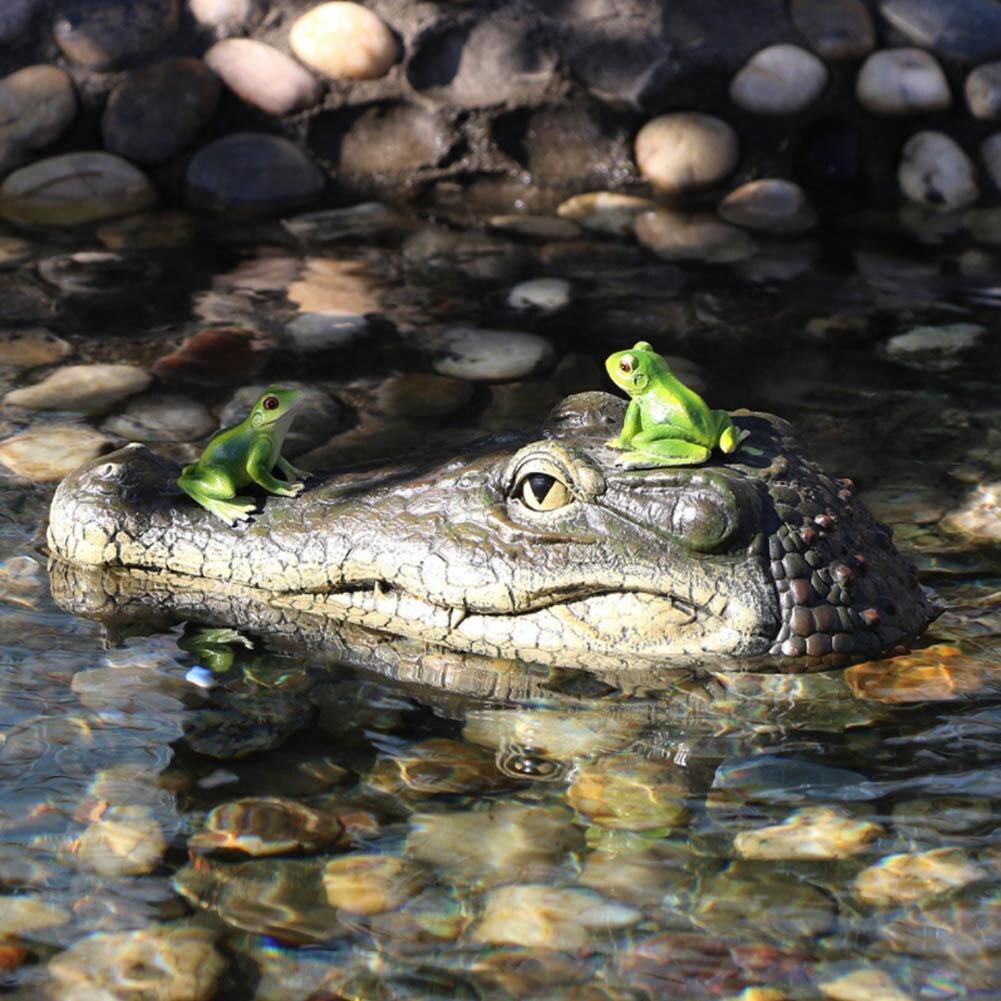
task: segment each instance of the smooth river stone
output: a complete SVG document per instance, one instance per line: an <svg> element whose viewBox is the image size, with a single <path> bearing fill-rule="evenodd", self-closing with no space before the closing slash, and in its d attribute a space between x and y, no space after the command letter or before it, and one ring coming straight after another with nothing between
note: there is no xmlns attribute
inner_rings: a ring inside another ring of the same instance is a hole
<svg viewBox="0 0 1001 1001"><path fill-rule="evenodd" d="M880 0L879 10L886 21L915 45L930 49L942 57L965 62L982 62L1001 56L1001 5L994 0Z"/></svg>
<svg viewBox="0 0 1001 1001"><path fill-rule="evenodd" d="M867 110L876 114L895 115L918 114L944 110L950 107L952 99L947 80L939 64L932 55L918 48L901 48L876 51L863 64L856 83L856 97Z"/></svg>
<svg viewBox="0 0 1001 1001"><path fill-rule="evenodd" d="M11 391L4 398L4 405L36 410L68 411L87 414L99 412L130 396L142 391L150 384L151 377L145 369L128 364L93 364L65 366L55 370L39 383Z"/></svg>
<svg viewBox="0 0 1001 1001"><path fill-rule="evenodd" d="M217 421L202 403L183 396L156 393L132 398L123 412L110 418L103 423L102 430L131 441L152 442L179 442L198 441L217 429Z"/></svg>
<svg viewBox="0 0 1001 1001"><path fill-rule="evenodd" d="M804 808L793 813L782 823L739 833L734 840L734 850L740 858L758 860L832 860L848 858L866 850L874 840L886 832L878 824L857 819L836 808L822 806Z"/></svg>
<svg viewBox="0 0 1001 1001"><path fill-rule="evenodd" d="M405 858L389 855L374 855L353 853L327 862L323 872L323 882L327 899L331 906L356 914L367 915L379 914L399 908L423 889L429 878L423 867Z"/></svg>
<svg viewBox="0 0 1001 1001"><path fill-rule="evenodd" d="M87 427L74 424L58 424L27 431L0 442L0 462L17 475L35 482L58 482L85 462L107 452L112 446L111 440Z"/></svg>
<svg viewBox="0 0 1001 1001"><path fill-rule="evenodd" d="M126 61L147 53L157 47L175 32L178 24L179 0L62 0L55 9L59 15L53 26L54 39L69 60L93 70L108 70Z"/></svg>
<svg viewBox="0 0 1001 1001"><path fill-rule="evenodd" d="M213 142L198 152L188 165L187 178L189 196L195 207L224 212L252 214L286 210L309 202L323 191L326 181L324 173L299 147L287 139L261 133L235 133Z"/></svg>
<svg viewBox="0 0 1001 1001"><path fill-rule="evenodd" d="M947 847L921 852L890 855L859 873L855 881L855 891L859 899L868 905L880 907L914 903L985 878L987 874L981 866L975 863L963 849Z"/></svg>
<svg viewBox="0 0 1001 1001"><path fill-rule="evenodd" d="M995 187L1001 187L1001 131L987 138L981 145L981 159Z"/></svg>
<svg viewBox="0 0 1001 1001"><path fill-rule="evenodd" d="M40 148L58 139L74 119L77 108L76 93L71 77L61 68L45 64L25 67L0 80L0 172L20 162L27 153Z"/></svg>
<svg viewBox="0 0 1001 1001"><path fill-rule="evenodd" d="M908 199L935 209L952 210L963 208L977 201L980 193L972 162L960 146L943 132L925 131L912 136L903 148L898 173L900 187Z"/></svg>
<svg viewBox="0 0 1001 1001"><path fill-rule="evenodd" d="M719 182L731 173L737 165L739 150L737 136L731 127L719 118L694 112L682 112L658 117L646 123L637 134L635 142L635 157L640 173L655 189L667 193L678 193Z"/></svg>
<svg viewBox="0 0 1001 1001"><path fill-rule="evenodd" d="M978 546L998 546L1001 542L1001 481L984 484L978 484L962 505L947 514L939 526L947 533L959 536L968 542Z"/></svg>
<svg viewBox="0 0 1001 1001"><path fill-rule="evenodd" d="M13 41L26 31L36 10L41 6L41 0L5 0L0 7L0 44L5 44Z"/></svg>
<svg viewBox="0 0 1001 1001"><path fill-rule="evenodd" d="M746 260L756 252L756 245L747 233L735 226L706 215L695 215L675 212L665 209L659 209L636 216L635 231L639 242L660 257L669 260L690 260L723 264Z"/></svg>
<svg viewBox="0 0 1001 1001"><path fill-rule="evenodd" d="M167 845L162 829L149 808L141 805L112 806L102 813L99 819L89 824L80 837L77 847L77 858L81 865L103 876L112 877L139 875L151 872L158 866L166 851Z"/></svg>
<svg viewBox="0 0 1001 1001"><path fill-rule="evenodd" d="M793 45L781 44L771 46L756 53L735 76L730 87L730 95L735 104L753 113L764 115L787 115L802 111L815 101L822 91L828 79L828 72L822 61L806 49Z"/></svg>
<svg viewBox="0 0 1001 1001"><path fill-rule="evenodd" d="M168 159L190 144L215 111L220 90L217 78L200 60L192 58L169 59L127 74L111 93L101 122L105 148L124 157L144 163L158 163Z"/></svg>
<svg viewBox="0 0 1001 1001"><path fill-rule="evenodd" d="M344 0L320 4L300 17L291 28L289 43L295 55L309 67L333 78L361 80L382 77L397 59L398 45L392 32L379 16L359 4Z"/></svg>
<svg viewBox="0 0 1001 1001"><path fill-rule="evenodd" d="M112 154L101 152L68 153L38 161L11 173L0 186L0 216L12 222L30 225L58 226L88 223L146 209L156 200L156 193L146 176L130 163Z"/></svg>
<svg viewBox="0 0 1001 1001"><path fill-rule="evenodd" d="M915 996L900 989L890 975L884 971L874 968L861 968L856 970L819 973L817 984L824 998L830 1001L917 1001Z"/></svg>
<svg viewBox="0 0 1001 1001"><path fill-rule="evenodd" d="M48 330L38 328L0 331L0 368L7 367L19 369L28 369L53 364L72 352L71 345Z"/></svg>
<svg viewBox="0 0 1001 1001"><path fill-rule="evenodd" d="M790 234L802 233L812 228L817 222L816 215L807 200L804 192L797 184L783 179L763 179L747 183L729 194L719 205L718 212L721 217L731 223L766 232Z"/></svg>
<svg viewBox="0 0 1001 1001"><path fill-rule="evenodd" d="M443 333L433 346L433 368L438 374L474 381L503 381L525 377L552 362L554 354L553 347L548 340L533 334L511 331L488 330L471 327L455 327Z"/></svg>
<svg viewBox="0 0 1001 1001"><path fill-rule="evenodd" d="M620 236L627 236L632 232L634 219L639 213L655 209L656 203L646 198L610 191L597 191L573 196L560 204L557 210L559 216L576 222L585 229Z"/></svg>
<svg viewBox="0 0 1001 1001"><path fill-rule="evenodd" d="M267 0L188 0L188 6L192 15L199 24L217 29L222 33L238 33L255 27L263 17L266 10Z"/></svg>
<svg viewBox="0 0 1001 1001"><path fill-rule="evenodd" d="M872 51L876 41L874 24L867 8L860 0L793 0L791 11L795 25L813 49L822 57L834 60L860 58Z"/></svg>
<svg viewBox="0 0 1001 1001"><path fill-rule="evenodd" d="M995 120L1001 118L1001 62L993 62L978 67L971 72L965 81L965 92L968 106L971 114L980 119Z"/></svg>
<svg viewBox="0 0 1001 1001"><path fill-rule="evenodd" d="M322 94L323 88L319 81L291 58L272 46L248 38L231 38L219 42L205 53L204 59L207 66L219 76L229 89L246 102L272 115L284 115L316 103Z"/></svg>

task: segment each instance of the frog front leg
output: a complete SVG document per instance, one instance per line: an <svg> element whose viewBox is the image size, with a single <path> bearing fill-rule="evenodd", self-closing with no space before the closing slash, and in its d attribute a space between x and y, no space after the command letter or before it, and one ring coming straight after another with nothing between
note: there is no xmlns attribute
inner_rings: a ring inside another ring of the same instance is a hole
<svg viewBox="0 0 1001 1001"><path fill-rule="evenodd" d="M271 474L271 456L273 447L271 442L265 439L254 444L249 451L246 464L247 475L256 483L271 494L292 497L298 496L305 487L302 482L283 483Z"/></svg>
<svg viewBox="0 0 1001 1001"><path fill-rule="evenodd" d="M624 468L632 468L658 466L684 466L701 464L709 458L711 449L686 439L686 429L667 424L655 426L634 436L632 440L629 453L617 460L616 464Z"/></svg>
<svg viewBox="0 0 1001 1001"><path fill-rule="evenodd" d="M642 431L640 404L634 400L628 404L620 433L617 437L606 441L607 446L614 449L621 450L630 448L634 437Z"/></svg>
<svg viewBox="0 0 1001 1001"><path fill-rule="evenodd" d="M291 481L298 479L304 480L310 478L313 474L307 471L301 470L294 466L279 455L276 465L281 474Z"/></svg>

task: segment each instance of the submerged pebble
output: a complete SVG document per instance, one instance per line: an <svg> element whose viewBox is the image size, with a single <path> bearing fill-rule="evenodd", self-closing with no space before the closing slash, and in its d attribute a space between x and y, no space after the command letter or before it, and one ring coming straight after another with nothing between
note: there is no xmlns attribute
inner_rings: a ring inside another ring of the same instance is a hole
<svg viewBox="0 0 1001 1001"><path fill-rule="evenodd" d="M78 841L76 852L80 864L103 876L113 877L144 874L153 871L160 863L166 851L167 845L162 829L153 814L147 807L136 805L110 806L99 819L88 825Z"/></svg>
<svg viewBox="0 0 1001 1001"><path fill-rule="evenodd" d="M983 325L971 323L956 323L942 326L919 326L889 339L884 346L885 355L898 363L921 369L943 371L962 365L963 357L981 342L987 330Z"/></svg>
<svg viewBox="0 0 1001 1001"><path fill-rule="evenodd" d="M206 816L203 828L189 839L189 846L197 852L232 851L256 857L323 850L339 842L344 834L343 825L333 816L311 808L294 800L277 797L260 797L236 800L216 807Z"/></svg>
<svg viewBox="0 0 1001 1001"><path fill-rule="evenodd" d="M808 807L797 811L780 824L767 826L739 833L734 840L734 848L738 856L745 859L833 860L847 858L866 850L871 843L885 832L878 824L858 819L840 809L828 807Z"/></svg>
<svg viewBox="0 0 1001 1001"><path fill-rule="evenodd" d="M323 872L323 883L328 901L332 906L355 914L373 915L395 910L417 895L429 879L422 867L404 858L387 855L366 855L353 853L327 862Z"/></svg>
<svg viewBox="0 0 1001 1001"><path fill-rule="evenodd" d="M756 249L755 243L743 230L707 215L685 214L665 209L638 214L634 223L636 235L640 243L662 258L669 260L690 260L722 264L742 261L752 256Z"/></svg>
<svg viewBox="0 0 1001 1001"><path fill-rule="evenodd" d="M859 873L855 881L855 893L861 901L872 906L883 907L911 903L946 892L984 878L986 874L984 869L973 861L963 849L941 848L928 851L885 856L881 861Z"/></svg>

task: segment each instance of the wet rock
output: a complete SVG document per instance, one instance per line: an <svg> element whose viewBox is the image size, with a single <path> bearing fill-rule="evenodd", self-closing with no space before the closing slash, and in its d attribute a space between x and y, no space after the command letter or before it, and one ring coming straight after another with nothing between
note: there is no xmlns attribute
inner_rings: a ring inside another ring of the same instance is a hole
<svg viewBox="0 0 1001 1001"><path fill-rule="evenodd" d="M311 853L328 848L342 840L344 833L343 825L333 815L313 809L294 800L277 797L260 797L236 800L216 807L206 816L203 829L189 839L189 847L197 852L233 851L256 857L304 852Z"/></svg>
<svg viewBox="0 0 1001 1001"><path fill-rule="evenodd" d="M647 122L640 130L635 139L635 157L640 172L656 190L671 194L711 185L723 180L736 168L739 154L738 140L732 128L721 119L695 112L664 115Z"/></svg>
<svg viewBox="0 0 1001 1001"><path fill-rule="evenodd" d="M932 0L880 0L879 7L880 13L889 24L916 45L930 49L943 57L966 62L981 62L1001 56L1001 9L990 0L961 0L957 3L944 5Z"/></svg>
<svg viewBox="0 0 1001 1001"><path fill-rule="evenodd" d="M526 262L526 254L522 248L507 240L474 230L454 231L430 226L419 231L407 240L403 248L403 258L406 266L427 275L451 279L458 277L476 280L510 280L520 271Z"/></svg>
<svg viewBox="0 0 1001 1001"><path fill-rule="evenodd" d="M497 768L495 756L486 752L475 744L441 738L436 738L412 745L393 756L383 756L376 762L367 782L378 789L395 794L425 796L441 794L479 794L498 791L511 786L511 779Z"/></svg>
<svg viewBox="0 0 1001 1001"><path fill-rule="evenodd" d="M371 403L373 410L388 417L405 419L443 416L464 406L473 395L473 385L468 381L427 373L394 374L382 382L374 393Z"/></svg>
<svg viewBox="0 0 1001 1001"><path fill-rule="evenodd" d="M305 243L326 244L355 239L373 239L387 234L400 232L406 228L407 220L397 209L379 202L365 202L352 206L299 215L282 221L282 226L292 235Z"/></svg>
<svg viewBox="0 0 1001 1001"><path fill-rule="evenodd" d="M197 441L212 433L218 426L216 420L204 405L190 398L169 394L151 394L132 399L123 413L113 416L104 422L101 429L130 441L153 442L182 442Z"/></svg>
<svg viewBox="0 0 1001 1001"><path fill-rule="evenodd" d="M322 314L350 319L356 321L368 314L378 313L380 309L376 283L364 262L318 257L307 258L301 277L288 287L287 294L290 301L304 314Z"/></svg>
<svg viewBox="0 0 1001 1001"><path fill-rule="evenodd" d="M571 285L567 280L556 278L541 278L523 282L512 288L508 294L506 301L511 309L530 311L545 314L555 313L569 304L571 295Z"/></svg>
<svg viewBox="0 0 1001 1001"><path fill-rule="evenodd" d="M592 891L529 884L500 887L487 896L482 917L471 933L475 940L495 945L508 944L526 947L572 951L585 948L597 933L607 933L636 924L641 918L641 912L630 906L609 901Z"/></svg>
<svg viewBox="0 0 1001 1001"><path fill-rule="evenodd" d="M321 4L304 14L293 24L289 37L289 43L296 57L313 69L333 78L357 80L374 79L386 74L397 58L398 46L390 29L377 14L350 0L337 0Z"/></svg>
<svg viewBox="0 0 1001 1001"><path fill-rule="evenodd" d="M911 653L895 657L888 661L867 662L855 665L845 672L844 680L856 697L892 704L904 704L929 701L948 701L966 698L971 694L982 690L991 679L990 668L975 658L964 655L960 648L944 644L936 644Z"/></svg>
<svg viewBox="0 0 1001 1001"><path fill-rule="evenodd" d="M423 868L404 858L388 855L370 855L353 853L326 863L323 872L323 885L330 906L356 914L373 915L395 910L417 895L428 881L428 876Z"/></svg>
<svg viewBox="0 0 1001 1001"><path fill-rule="evenodd" d="M180 212L159 212L131 216L104 224L98 228L96 235L104 246L112 250L136 250L186 246L193 241L195 234L194 219L187 214Z"/></svg>
<svg viewBox="0 0 1001 1001"><path fill-rule="evenodd" d="M298 390L305 403L287 435L285 453L290 456L299 455L327 441L339 426L342 419L342 409L339 402L322 389L295 381L283 380L282 386ZM244 420L251 408L267 387L267 384L252 384L238 389L220 412L220 424L226 428Z"/></svg>
<svg viewBox="0 0 1001 1001"><path fill-rule="evenodd" d="M640 758L632 754L597 759L581 766L567 792L567 802L596 825L615 829L639 831L671 828L685 825L689 816L685 801L689 788L683 773L669 763Z"/></svg>
<svg viewBox="0 0 1001 1001"><path fill-rule="evenodd" d="M621 834L607 829L600 832L608 837L608 843L604 840L588 855L580 876L581 883L615 899L619 899L638 906L659 907L668 894L678 895L691 889L695 883L687 870L692 860L688 853L681 851L674 853L661 847L655 840L626 833L627 842L620 843ZM589 844L595 844L595 831L590 831L588 838Z"/></svg>
<svg viewBox="0 0 1001 1001"><path fill-rule="evenodd" d="M904 146L898 171L898 180L903 193L911 200L935 209L952 210L965 207L977 201L980 194L973 165L961 147L944 133L925 131L912 136Z"/></svg>
<svg viewBox="0 0 1001 1001"><path fill-rule="evenodd" d="M102 119L102 131L105 147L114 153L141 163L158 163L168 159L189 145L211 118L216 108L220 91L218 79L200 60L193 58L169 59L130 73L111 91Z"/></svg>
<svg viewBox="0 0 1001 1001"><path fill-rule="evenodd" d="M104 0L98 4L85 0L69 0L60 4L53 28L54 38L66 57L73 62L94 70L108 70L126 61L145 54L157 47L176 31L178 20L178 0Z"/></svg>
<svg viewBox="0 0 1001 1001"><path fill-rule="evenodd" d="M977 118L989 120L1001 119L1001 62L994 62L977 67L968 76L965 83L965 93L970 112Z"/></svg>
<svg viewBox="0 0 1001 1001"><path fill-rule="evenodd" d="M941 528L945 531L961 538L974 545L1001 545L1001 483L978 484L960 507L948 513L941 523Z"/></svg>
<svg viewBox="0 0 1001 1001"><path fill-rule="evenodd" d="M48 593L47 575L35 560L27 556L19 556L7 559L0 566L0 603L27 608L37 608Z"/></svg>
<svg viewBox="0 0 1001 1001"><path fill-rule="evenodd" d="M745 260L753 255L756 249L755 243L743 230L707 215L682 214L665 208L637 215L634 223L636 235L641 244L663 259L724 264Z"/></svg>
<svg viewBox="0 0 1001 1001"><path fill-rule="evenodd" d="M226 968L226 962L214 946L215 933L203 928L179 926L154 925L137 931L95 934L82 939L49 961L49 972L66 997L116 998L128 1001L208 1001L215 996L217 983Z"/></svg>
<svg viewBox="0 0 1001 1001"><path fill-rule="evenodd" d="M187 180L189 197L195 206L219 212L242 214L285 211L307 203L322 192L326 183L323 171L297 146L285 138L259 133L235 133L215 141L198 152L188 165Z"/></svg>
<svg viewBox="0 0 1001 1001"><path fill-rule="evenodd" d="M156 200L156 193L144 174L128 162L112 154L102 152L67 153L39 161L10 173L0 186L0 214L9 221L31 225L58 226L93 222L146 209Z"/></svg>
<svg viewBox="0 0 1001 1001"><path fill-rule="evenodd" d="M48 65L36 65L23 68L0 80L0 172L5 172L23 160L33 151L41 148L58 139L73 121L77 110L76 92L71 78L62 68Z"/></svg>
<svg viewBox="0 0 1001 1001"><path fill-rule="evenodd" d="M915 368L934 371L945 371L960 366L963 362L962 356L977 346L982 340L986 330L982 325L970 323L957 323L943 326L920 326L890 338L883 347L884 354L893 361Z"/></svg>
<svg viewBox="0 0 1001 1001"><path fill-rule="evenodd" d="M816 225L817 218L802 189L794 183L783 179L763 179L746 183L733 191L719 204L718 211L721 217L729 222L752 229L770 233L791 234L802 233Z"/></svg>
<svg viewBox="0 0 1001 1001"><path fill-rule="evenodd" d="M485 330L473 327L456 327L444 332L432 345L432 363L435 371L442 375L473 381L501 381L521 378L551 364L554 352L550 342L536 335L511 331Z"/></svg>
<svg viewBox="0 0 1001 1001"><path fill-rule="evenodd" d="M616 192L600 191L576 195L561 203L557 210L558 216L574 221L585 229L617 236L632 235L634 219L638 214L655 209L657 204L649 199Z"/></svg>
<svg viewBox="0 0 1001 1001"><path fill-rule="evenodd" d="M496 384L490 387L490 400L486 408L482 411L479 422L481 427L491 432L495 431L524 429L541 423L563 397L554 380L548 378Z"/></svg>
<svg viewBox="0 0 1001 1001"><path fill-rule="evenodd" d="M897 854L884 857L880 862L860 872L855 881L855 893L861 901L872 906L882 907L913 903L954 889L985 878L986 871L973 861L963 849L940 848L923 852Z"/></svg>
<svg viewBox="0 0 1001 1001"><path fill-rule="evenodd" d="M831 1001L916 1001L914 996L901 990L890 975L884 971L873 968L862 968L844 972L830 973L822 972L816 983L823 996Z"/></svg>
<svg viewBox="0 0 1001 1001"><path fill-rule="evenodd" d="M208 50L203 57L206 65L219 76L228 88L244 101L272 115L285 115L316 103L321 97L323 89L319 81L283 52L262 42L246 38L231 38L219 42Z"/></svg>
<svg viewBox="0 0 1001 1001"><path fill-rule="evenodd" d="M182 712L187 698L196 690L184 680L164 671L143 665L134 667L117 667L96 668L76 672L70 686L83 706L99 711L114 711L133 714L158 713L165 717L169 714Z"/></svg>
<svg viewBox="0 0 1001 1001"><path fill-rule="evenodd" d="M416 814L411 819L411 829L406 842L406 855L445 871L459 881L507 882L547 874L565 852L581 845L583 838L581 830L573 824L571 812L558 807L532 806L503 802L492 804L489 810Z"/></svg>
<svg viewBox="0 0 1001 1001"><path fill-rule="evenodd" d="M869 12L862 0L793 0L791 11L795 25L813 49L822 57L833 60L862 58L872 51L876 44L875 29Z"/></svg>
<svg viewBox="0 0 1001 1001"><path fill-rule="evenodd" d="M0 271L16 270L34 255L34 246L28 242L14 237L0 237Z"/></svg>
<svg viewBox="0 0 1001 1001"><path fill-rule="evenodd" d="M730 89L730 96L734 103L750 112L765 115L783 115L794 114L810 106L819 96L827 82L828 74L825 66L815 55L795 45L780 44L768 47L755 54L733 79Z"/></svg>
<svg viewBox="0 0 1001 1001"><path fill-rule="evenodd" d="M315 312L303 312L291 320L284 328L292 349L305 353L343 350L365 339L372 331L366 316L360 315Z"/></svg>
<svg viewBox="0 0 1001 1001"><path fill-rule="evenodd" d="M510 214L489 217L488 226L496 231L538 240L564 240L575 239L581 235L580 227L568 219L542 215Z"/></svg>
<svg viewBox="0 0 1001 1001"><path fill-rule="evenodd" d="M153 374L169 385L212 386L244 382L255 375L266 359L269 344L260 338L257 332L248 328L219 326L207 328L186 339L177 349L157 360L152 367Z"/></svg>
<svg viewBox="0 0 1001 1001"><path fill-rule="evenodd" d="M42 328L28 328L4 331L0 331L0 368L28 369L54 364L73 352L71 345L51 332Z"/></svg>
<svg viewBox="0 0 1001 1001"><path fill-rule="evenodd" d="M166 852L167 844L162 830L149 808L140 805L110 806L98 820L87 826L77 843L76 852L80 864L102 876L115 877L145 874L157 868Z"/></svg>
<svg viewBox="0 0 1001 1001"><path fill-rule="evenodd" d="M50 425L34 430L30 430L0 441L0 462L17 475L35 482L57 482L84 463L111 449L113 444L111 440L89 428L71 424Z"/></svg>
<svg viewBox="0 0 1001 1001"><path fill-rule="evenodd" d="M996 133L984 141L981 145L981 158L988 173L995 187L1001 186L1001 133Z"/></svg>
<svg viewBox="0 0 1001 1001"><path fill-rule="evenodd" d="M856 86L856 95L860 103L868 110L876 114L893 115L921 114L945 110L951 106L951 94L943 71L933 56L921 49L909 48L897 48L878 51L869 56L859 74Z"/></svg>
<svg viewBox="0 0 1001 1001"><path fill-rule="evenodd" d="M315 714L311 705L304 698L270 691L265 699L255 693L228 694L224 706L200 710L191 714L187 721L186 740L192 750L207 757L223 760L235 760L278 748L295 734L309 727Z"/></svg>
<svg viewBox="0 0 1001 1001"><path fill-rule="evenodd" d="M33 933L68 924L72 918L70 912L60 907L33 896L3 896L0 900L0 935L6 936L13 935L25 938L31 938Z"/></svg>
<svg viewBox="0 0 1001 1001"><path fill-rule="evenodd" d="M427 32L417 41L417 50L409 60L407 75L412 87L438 102L463 107L488 107L504 103L515 104L532 101L543 93L553 78L556 70L557 57L547 33L535 20L502 8L480 18L473 24L455 24ZM451 74L441 72L443 66L452 68Z"/></svg>
<svg viewBox="0 0 1001 1001"><path fill-rule="evenodd" d="M820 247L817 243L800 241L776 243L765 245L755 256L737 265L736 272L749 281L761 284L792 281L802 275L816 270L820 259Z"/></svg>
<svg viewBox="0 0 1001 1001"><path fill-rule="evenodd" d="M7 0L0 12L0 44L6 44L15 40L27 30L36 11L41 6L41 0Z"/></svg>
<svg viewBox="0 0 1001 1001"><path fill-rule="evenodd" d="M973 796L937 796L900 801L895 803L891 813L894 828L908 837L920 841L939 843L945 838L956 834L973 833L993 826L993 812L990 798Z"/></svg>
<svg viewBox="0 0 1001 1001"><path fill-rule="evenodd" d="M56 369L40 382L8 393L4 399L5 405L35 410L70 411L87 414L97 413L132 395L142 391L149 385L151 378L147 370L131 365L94 364L67 366Z"/></svg>
<svg viewBox="0 0 1001 1001"><path fill-rule="evenodd" d="M160 274L159 268L154 262L141 258L100 251L83 251L73 254L45 258L38 263L38 274L66 296L86 296L119 295L126 289L135 289L156 280Z"/></svg>
<svg viewBox="0 0 1001 1001"><path fill-rule="evenodd" d="M199 24L216 29L223 34L237 34L255 27L263 17L267 7L268 0L188 0L188 6L192 15Z"/></svg>
<svg viewBox="0 0 1001 1001"><path fill-rule="evenodd" d="M848 858L863 851L884 832L878 824L860 820L839 809L827 807L808 807L797 811L782 823L742 832L734 839L734 848L739 857L746 859L763 859L828 860Z"/></svg>

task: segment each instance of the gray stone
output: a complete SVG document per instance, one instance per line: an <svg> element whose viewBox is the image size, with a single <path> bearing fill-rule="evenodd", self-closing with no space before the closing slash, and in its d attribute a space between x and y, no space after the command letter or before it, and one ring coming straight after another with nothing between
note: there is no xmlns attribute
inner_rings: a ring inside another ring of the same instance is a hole
<svg viewBox="0 0 1001 1001"><path fill-rule="evenodd" d="M323 172L300 148L287 139L260 133L236 133L218 140L200 150L190 162L187 173L188 196L196 207L217 211L250 213L286 210L310 201L323 191L326 181Z"/></svg>
<svg viewBox="0 0 1001 1001"><path fill-rule="evenodd" d="M993 134L981 144L981 157L983 164L995 186L1001 189L1001 132Z"/></svg>
<svg viewBox="0 0 1001 1001"><path fill-rule="evenodd" d="M47 65L37 65L23 68L0 80L0 171L4 171L24 160L27 154L56 140L68 127L74 119L77 109L76 93L71 77L59 67Z"/></svg>
<svg viewBox="0 0 1001 1001"><path fill-rule="evenodd" d="M719 215L725 220L748 228L765 232L793 234L805 232L816 224L817 218L802 189L794 183L783 179L772 178L749 182L730 193L718 206Z"/></svg>
<svg viewBox="0 0 1001 1001"><path fill-rule="evenodd" d="M220 77L229 89L246 102L272 115L285 115L317 103L324 89L319 81L306 70L283 52L262 42L245 38L232 38L218 42L203 55L206 65Z"/></svg>
<svg viewBox="0 0 1001 1001"><path fill-rule="evenodd" d="M898 178L902 191L910 200L936 209L951 210L965 207L977 201L979 192L973 165L961 147L952 139L943 133L925 130L913 136L904 146L898 171Z"/></svg>
<svg viewBox="0 0 1001 1001"><path fill-rule="evenodd" d="M874 49L876 40L874 26L867 7L859 0L793 0L791 11L795 25L813 49L824 58L836 60L862 58Z"/></svg>
<svg viewBox="0 0 1001 1001"><path fill-rule="evenodd" d="M157 163L168 159L190 144L215 111L220 91L217 77L200 61L192 57L166 60L128 74L111 93L102 120L102 130L105 146L114 153L142 163Z"/></svg>
<svg viewBox="0 0 1001 1001"><path fill-rule="evenodd" d="M176 31L179 13L177 0L62 0L57 8L58 16L53 27L55 40L68 59L93 70L107 70L155 49Z"/></svg>
<svg viewBox="0 0 1001 1001"><path fill-rule="evenodd" d="M301 352L312 352L338 350L346 348L365 338L370 331L369 323L364 315L347 313L342 314L315 312L303 312L291 320L285 327L285 331L294 349Z"/></svg>
<svg viewBox="0 0 1001 1001"><path fill-rule="evenodd" d="M636 216L635 229L638 240L659 257L669 260L689 260L723 264L745 260L753 255L756 249L754 241L741 229L710 216L675 212L665 209L659 209Z"/></svg>
<svg viewBox="0 0 1001 1001"><path fill-rule="evenodd" d="M781 44L767 47L755 54L733 79L730 89L731 99L739 106L756 114L769 115L783 115L794 114L805 109L819 97L828 79L826 67L817 57L805 49L792 45Z"/></svg>
<svg viewBox="0 0 1001 1001"><path fill-rule="evenodd" d="M986 331L982 325L967 323L958 323L945 326L921 326L890 338L884 346L884 353L892 360L910 367L936 371L943 371L960 366L964 354L980 343Z"/></svg>
<svg viewBox="0 0 1001 1001"><path fill-rule="evenodd" d="M991 120L1001 119L1001 61L979 66L970 73L965 82L965 92L970 112L977 118Z"/></svg>
<svg viewBox="0 0 1001 1001"><path fill-rule="evenodd" d="M889 24L915 44L930 49L940 56L966 62L981 62L1001 57L1001 6L994 0L954 0L947 2L940 0L880 0L879 11Z"/></svg>
<svg viewBox="0 0 1001 1001"><path fill-rule="evenodd" d="M0 10L0 44L5 44L14 41L26 31L36 11L40 6L42 0L5 0Z"/></svg>
<svg viewBox="0 0 1001 1001"><path fill-rule="evenodd" d="M502 381L522 378L551 363L555 354L549 341L536 335L511 331L488 330L471 327L457 327L446 331L435 339L432 345L433 367L440 374L473 381Z"/></svg>
<svg viewBox="0 0 1001 1001"><path fill-rule="evenodd" d="M300 455L328 441L336 431L342 416L341 405L324 390L293 381L283 380L282 386L298 390L305 404L293 423L286 440L285 454L289 456ZM220 412L220 424L225 427L232 426L245 418L253 405L268 386L262 384L245 386L236 391Z"/></svg>
<svg viewBox="0 0 1001 1001"><path fill-rule="evenodd" d="M187 397L170 394L154 393L133 398L122 413L107 419L102 426L102 430L131 441L150 442L179 442L198 441L213 432L217 427L216 420L204 405Z"/></svg>
<svg viewBox="0 0 1001 1001"><path fill-rule="evenodd" d="M127 289L131 290L154 281L160 276L160 268L156 263L144 257L132 257L104 251L81 251L74 254L49 257L38 262L38 274L66 296L87 296L118 295Z"/></svg>
<svg viewBox="0 0 1001 1001"><path fill-rule="evenodd" d="M523 282L511 289L507 297L507 303L512 309L534 311L545 314L554 313L568 305L570 301L571 289L570 282L559 278L540 278Z"/></svg>
<svg viewBox="0 0 1001 1001"><path fill-rule="evenodd" d="M943 71L933 56L918 48L900 48L876 51L865 62L859 74L856 85L856 94L860 103L872 113L891 115L919 114L944 110L951 106L951 93Z"/></svg>

